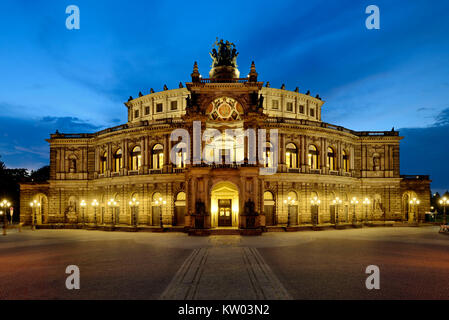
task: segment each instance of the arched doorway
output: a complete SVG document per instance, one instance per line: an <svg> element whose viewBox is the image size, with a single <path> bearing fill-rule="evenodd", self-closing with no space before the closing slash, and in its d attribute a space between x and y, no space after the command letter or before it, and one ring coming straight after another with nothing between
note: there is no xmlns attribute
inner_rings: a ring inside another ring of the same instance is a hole
<svg viewBox="0 0 449 320"><path fill-rule="evenodd" d="M403 214L402 215L403 221L412 222L414 222L414 214L412 207L410 203L410 200L417 197L416 193L412 191L408 191L403 194L402 201L402 210Z"/></svg>
<svg viewBox="0 0 449 320"><path fill-rule="evenodd" d="M343 207L343 219L347 224L349 221L349 198L347 193L345 193L342 195Z"/></svg>
<svg viewBox="0 0 449 320"><path fill-rule="evenodd" d="M211 193L211 227L239 227L239 192L237 187L233 183L229 182L220 182L213 187Z"/></svg>
<svg viewBox="0 0 449 320"><path fill-rule="evenodd" d="M33 209L36 210L35 213L36 214L35 219L37 224L44 224L48 223L48 200L47 196L41 193L34 196L33 201L35 200L40 204L37 208Z"/></svg>
<svg viewBox="0 0 449 320"><path fill-rule="evenodd" d="M318 193L314 191L312 191L311 194L311 221L313 225L315 225L319 224L319 206L321 202L321 201L318 196Z"/></svg>
<svg viewBox="0 0 449 320"><path fill-rule="evenodd" d="M330 202L329 208L330 212L330 222L331 224L335 224L336 222L336 203L335 205L332 201L336 199L335 193L334 192L330 192L329 196Z"/></svg>
<svg viewBox="0 0 449 320"><path fill-rule="evenodd" d="M181 226L185 225L185 221L186 203L186 196L185 192L179 192L176 197L176 200L174 204L175 206L175 212L174 219L175 217L174 225Z"/></svg>
<svg viewBox="0 0 449 320"><path fill-rule="evenodd" d="M161 223L161 218L162 210L161 205L162 197L161 193L157 192L155 192L152 197L152 225L155 226L159 226Z"/></svg>
<svg viewBox="0 0 449 320"><path fill-rule="evenodd" d="M264 194L264 212L266 220L266 226L271 226L276 225L275 212L275 203L273 193L270 191L265 191Z"/></svg>
<svg viewBox="0 0 449 320"><path fill-rule="evenodd" d="M289 224L292 225L298 225L298 205L297 196L296 192L292 191L290 191L287 196L288 210L288 214Z"/></svg>

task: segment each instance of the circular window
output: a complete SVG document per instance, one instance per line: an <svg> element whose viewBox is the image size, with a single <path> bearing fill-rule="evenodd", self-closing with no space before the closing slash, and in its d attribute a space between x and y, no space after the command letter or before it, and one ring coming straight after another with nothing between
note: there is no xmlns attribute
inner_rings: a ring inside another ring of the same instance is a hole
<svg viewBox="0 0 449 320"><path fill-rule="evenodd" d="M206 112L209 116L209 119L213 120L222 121L230 121L241 120L241 114L243 114L243 108L235 99L227 97L221 97L216 99L206 108Z"/></svg>

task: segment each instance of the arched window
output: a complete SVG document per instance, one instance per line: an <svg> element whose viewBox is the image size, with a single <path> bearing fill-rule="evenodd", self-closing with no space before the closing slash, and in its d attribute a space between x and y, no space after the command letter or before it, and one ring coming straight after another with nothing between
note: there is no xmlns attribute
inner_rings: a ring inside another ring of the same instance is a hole
<svg viewBox="0 0 449 320"><path fill-rule="evenodd" d="M349 156L344 149L342 152L343 165L343 169L345 172L349 172Z"/></svg>
<svg viewBox="0 0 449 320"><path fill-rule="evenodd" d="M187 145L183 142L179 142L175 147L176 150L175 161L176 168L185 168L186 164L187 154Z"/></svg>
<svg viewBox="0 0 449 320"><path fill-rule="evenodd" d="M107 152L104 152L102 156L100 158L100 174L104 174L106 172L107 164Z"/></svg>
<svg viewBox="0 0 449 320"><path fill-rule="evenodd" d="M157 144L153 147L152 152L152 159L153 169L162 169L162 168L164 161L163 147L161 144Z"/></svg>
<svg viewBox="0 0 449 320"><path fill-rule="evenodd" d="M263 155L264 163L264 167L273 167L273 147L271 143L270 142L266 142L266 148L264 151Z"/></svg>
<svg viewBox="0 0 449 320"><path fill-rule="evenodd" d="M327 166L330 170L335 171L336 169L336 155L333 148L332 147L328 147L327 150Z"/></svg>
<svg viewBox="0 0 449 320"><path fill-rule="evenodd" d="M122 167L122 150L120 149L118 149L114 154L113 171L115 172L119 172Z"/></svg>
<svg viewBox="0 0 449 320"><path fill-rule="evenodd" d="M139 169L141 166L141 150L140 146L137 146L133 148L131 154L131 170L139 170Z"/></svg>
<svg viewBox="0 0 449 320"><path fill-rule="evenodd" d="M311 169L318 169L319 161L318 154L319 156L319 154L315 145L311 145L309 146L308 155L308 163Z"/></svg>
<svg viewBox="0 0 449 320"><path fill-rule="evenodd" d="M295 145L296 144L290 143L286 145L286 162L287 168L297 168L297 149Z"/></svg>

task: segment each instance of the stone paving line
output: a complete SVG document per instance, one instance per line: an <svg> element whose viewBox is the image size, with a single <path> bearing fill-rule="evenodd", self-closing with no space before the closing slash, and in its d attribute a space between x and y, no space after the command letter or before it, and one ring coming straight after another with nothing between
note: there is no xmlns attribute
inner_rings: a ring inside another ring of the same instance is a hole
<svg viewBox="0 0 449 320"><path fill-rule="evenodd" d="M244 300L288 300L293 299L264 260L256 248L240 247L212 247L195 249L183 263L172 280L159 299L164 300Z"/></svg>

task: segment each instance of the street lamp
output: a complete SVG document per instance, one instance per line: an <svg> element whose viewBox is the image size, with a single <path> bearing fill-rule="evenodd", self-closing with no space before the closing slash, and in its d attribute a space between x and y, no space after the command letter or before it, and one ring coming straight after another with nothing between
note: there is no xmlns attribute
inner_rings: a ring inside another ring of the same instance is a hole
<svg viewBox="0 0 449 320"><path fill-rule="evenodd" d="M3 219L3 235L6 235L7 221L7 214L6 209L12 204L7 200L3 200L0 204L1 210L3 214L4 218Z"/></svg>
<svg viewBox="0 0 449 320"><path fill-rule="evenodd" d="M284 200L284 204L288 204L288 214L287 227L289 227L291 222L290 209L291 207L290 206L295 204L295 200L293 198L292 200L290 196L289 195L288 200Z"/></svg>
<svg viewBox="0 0 449 320"><path fill-rule="evenodd" d="M155 201L155 205L158 206L159 206L160 210L159 209L160 213L160 225L163 230L163 226L162 209L162 205L165 205L166 203L166 202L161 196L159 199Z"/></svg>
<svg viewBox="0 0 449 320"><path fill-rule="evenodd" d="M353 217L352 215L353 224L356 224L357 223L356 210L356 206L359 202L356 197L353 197L350 202L353 206Z"/></svg>
<svg viewBox="0 0 449 320"><path fill-rule="evenodd" d="M115 224L114 221L115 214L115 210L118 205L116 201L114 199L110 199L108 202L108 206L112 207L111 208L112 213L111 218L111 225L113 226Z"/></svg>
<svg viewBox="0 0 449 320"><path fill-rule="evenodd" d="M129 206L131 207L131 211L133 223L134 227L137 227L136 210L137 209L139 205L139 200L138 202L135 198L131 198L133 199L129 202Z"/></svg>
<svg viewBox="0 0 449 320"><path fill-rule="evenodd" d="M336 207L336 224L340 223L339 222L339 205L342 204L342 200L338 197L336 197L332 202Z"/></svg>
<svg viewBox="0 0 449 320"><path fill-rule="evenodd" d="M319 206L321 202L318 198L317 196L316 196L311 199L311 203L312 207L316 207L317 213L316 218L314 215L313 219L313 223L314 225L318 224L318 206Z"/></svg>
<svg viewBox="0 0 449 320"><path fill-rule="evenodd" d="M365 223L369 222L368 221L368 207L370 203L369 197L368 199L367 196L363 201L364 206L365 204Z"/></svg>
<svg viewBox="0 0 449 320"><path fill-rule="evenodd" d="M94 226L98 225L97 224L97 215L96 217L97 208L99 204L97 200L95 198L91 204L94 208Z"/></svg>
<svg viewBox="0 0 449 320"><path fill-rule="evenodd" d="M34 231L36 228L37 221L36 218L36 212L41 205L37 200L32 201L34 202L30 202L30 206L32 211L32 230Z"/></svg>
<svg viewBox="0 0 449 320"><path fill-rule="evenodd" d="M444 210L444 223L446 226L447 222L446 208L449 204L449 199L446 198L448 197L443 197L443 198L439 200L439 202L442 206L443 204Z"/></svg>
<svg viewBox="0 0 449 320"><path fill-rule="evenodd" d="M0 216L4 215L2 216L4 216L3 223L3 235L6 236L6 211L0 210Z"/></svg>
<svg viewBox="0 0 449 320"><path fill-rule="evenodd" d="M80 204L82 211L82 223L84 227L85 224L85 207L87 206L87 202L86 204L85 200L81 200Z"/></svg>
<svg viewBox="0 0 449 320"><path fill-rule="evenodd" d="M409 202L412 206L412 208L415 207L414 213L414 217L416 222L419 222L418 218L419 214L419 207L416 207L420 204L420 200L416 199L418 198L414 198L409 201ZM418 208L418 212L416 212L416 208Z"/></svg>

